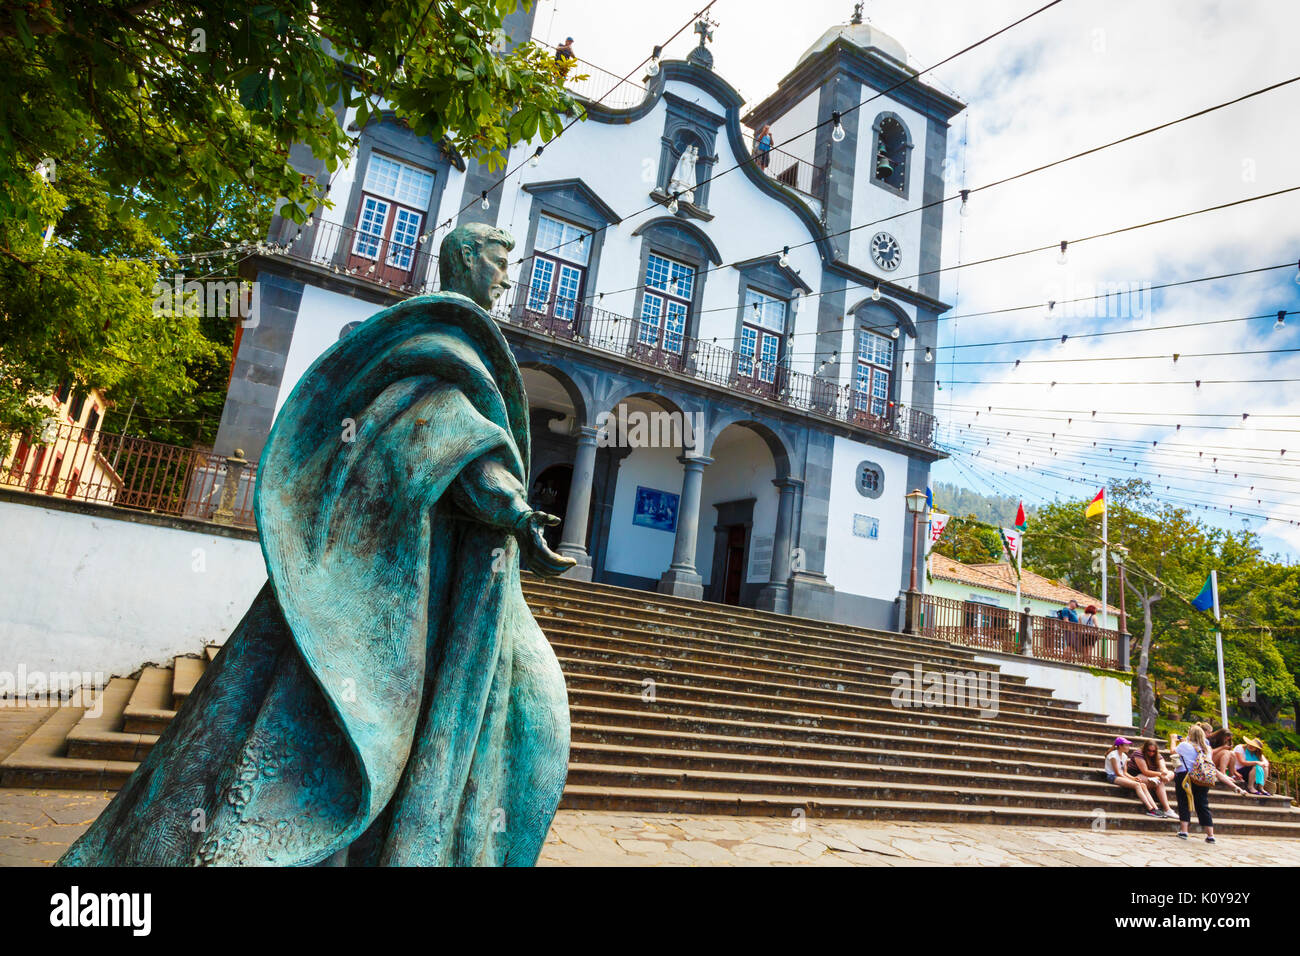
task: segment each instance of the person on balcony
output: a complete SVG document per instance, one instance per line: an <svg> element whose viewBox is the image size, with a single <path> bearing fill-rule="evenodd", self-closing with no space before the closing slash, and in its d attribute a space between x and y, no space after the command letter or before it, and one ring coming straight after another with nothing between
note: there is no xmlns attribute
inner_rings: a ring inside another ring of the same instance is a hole
<svg viewBox="0 0 1300 956"><path fill-rule="evenodd" d="M1091 627L1097 627L1096 613L1097 609L1094 605L1088 605L1085 609L1081 623L1086 626Z"/></svg>
<svg viewBox="0 0 1300 956"><path fill-rule="evenodd" d="M1157 809L1155 801L1152 797L1147 783L1130 773L1128 767L1128 754L1132 743L1124 737L1117 737L1111 750L1106 754L1104 766L1108 781L1122 788L1136 793L1145 807L1148 815L1157 818L1163 818L1174 814ZM1161 787L1162 797L1167 807L1167 799L1163 798L1163 787Z"/></svg>
<svg viewBox="0 0 1300 956"><path fill-rule="evenodd" d="M1061 620L1073 623L1079 623L1078 604L1077 600L1071 599L1067 606L1058 611L1056 616Z"/></svg>
<svg viewBox="0 0 1300 956"><path fill-rule="evenodd" d="M770 124L766 124L755 134L754 145L754 156L757 166L761 169L766 170L770 162L770 151L774 144Z"/></svg>
<svg viewBox="0 0 1300 956"><path fill-rule="evenodd" d="M568 36L563 44L556 47L554 58L556 62L563 66L566 76L576 60L576 56L573 49L574 38Z"/></svg>

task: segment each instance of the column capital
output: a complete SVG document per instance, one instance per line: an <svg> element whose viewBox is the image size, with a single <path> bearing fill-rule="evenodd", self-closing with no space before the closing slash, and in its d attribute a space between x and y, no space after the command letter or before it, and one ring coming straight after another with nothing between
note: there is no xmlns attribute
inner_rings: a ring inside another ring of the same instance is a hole
<svg viewBox="0 0 1300 956"><path fill-rule="evenodd" d="M715 459L707 456L703 456L699 455L693 456L682 455L677 457L677 461L683 464L688 471L694 470L698 470L702 471L703 468L714 463ZM696 467L692 468L693 464Z"/></svg>
<svg viewBox="0 0 1300 956"><path fill-rule="evenodd" d="M576 435L579 444L596 444L601 429L592 426L583 425L578 427Z"/></svg>
<svg viewBox="0 0 1300 956"><path fill-rule="evenodd" d="M782 490L787 489L798 490L802 488L805 483L802 479L787 476L773 479L772 484Z"/></svg>

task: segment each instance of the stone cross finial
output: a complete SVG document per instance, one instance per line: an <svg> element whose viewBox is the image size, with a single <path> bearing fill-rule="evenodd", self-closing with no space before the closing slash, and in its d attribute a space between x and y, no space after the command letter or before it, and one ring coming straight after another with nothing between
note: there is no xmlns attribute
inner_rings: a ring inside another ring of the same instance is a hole
<svg viewBox="0 0 1300 956"><path fill-rule="evenodd" d="M713 40L713 32L709 27L718 25L714 22L709 20L707 16L697 21L694 27L694 32L700 36L700 41L699 46L703 47L707 41Z"/></svg>

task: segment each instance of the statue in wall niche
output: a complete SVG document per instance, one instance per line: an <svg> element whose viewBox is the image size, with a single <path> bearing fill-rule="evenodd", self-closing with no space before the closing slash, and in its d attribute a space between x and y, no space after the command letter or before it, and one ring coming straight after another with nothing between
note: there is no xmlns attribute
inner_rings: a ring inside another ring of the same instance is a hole
<svg viewBox="0 0 1300 956"><path fill-rule="evenodd" d="M680 202L689 203L694 203L694 191L697 185L696 174L696 168L699 157L698 148L692 144L684 150L675 168L669 183L667 191L670 196L675 195Z"/></svg>
<svg viewBox="0 0 1300 956"><path fill-rule="evenodd" d="M156 745L109 806L60 861L60 865L532 865L540 852L561 796L567 772L570 724L563 673L520 592L520 562L542 575L558 575L576 562L549 549L542 532L560 519L531 509L526 496L529 456L528 408L517 363L488 311L505 289L510 235L487 225L471 224L452 230L439 251L445 292L409 299L368 319L322 354L298 383L274 423L259 466L255 512L269 580Z"/></svg>

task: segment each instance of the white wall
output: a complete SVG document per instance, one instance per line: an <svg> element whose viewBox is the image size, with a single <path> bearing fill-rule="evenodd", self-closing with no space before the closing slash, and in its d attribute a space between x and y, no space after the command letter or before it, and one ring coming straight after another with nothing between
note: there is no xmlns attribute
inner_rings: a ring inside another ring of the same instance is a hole
<svg viewBox="0 0 1300 956"><path fill-rule="evenodd" d="M1133 727L1132 695L1130 685L1117 677L1094 674L1085 669L1014 655L992 654L981 652L974 658L979 662L998 666L1003 674L1025 677L1029 685L1052 690L1054 697L1079 704L1082 711L1106 715L1107 723L1122 727Z"/></svg>
<svg viewBox="0 0 1300 956"><path fill-rule="evenodd" d="M774 536L779 493L772 483L776 476L775 463L768 448L757 434L741 426L732 426L722 432L710 452L715 462L704 471L696 559L696 566L706 585L710 583L716 536L713 529L719 516L714 504L750 498L755 498L746 581L767 584L771 568L757 568L754 563L754 537Z"/></svg>
<svg viewBox="0 0 1300 956"><path fill-rule="evenodd" d="M870 255L870 241L877 232L886 231L897 238L903 250L902 263L886 276L900 278L904 285L916 290L919 280L911 277L918 273L922 213L917 211L922 204L922 195L927 122L924 116L887 98L881 98L864 107L858 115L858 128L855 184L851 218L852 223L874 222L889 216L898 217L871 227L857 230L852 234L849 247L849 260L875 274L879 271ZM875 168L873 123L879 114L888 111L900 116L911 135L913 146L908 155L908 185L906 198L877 186L871 181ZM870 93L864 89L864 97Z"/></svg>
<svg viewBox="0 0 1300 956"><path fill-rule="evenodd" d="M364 320L383 310L382 306L356 298L328 291L312 285L306 285L298 317L295 325L276 404L277 414L299 379L322 353L338 340L341 329L350 322Z"/></svg>
<svg viewBox="0 0 1300 956"><path fill-rule="evenodd" d="M904 536L911 529L906 527L907 458L892 451L837 436L834 441L826 546L826 573L828 582L840 592L891 601L899 596ZM883 491L879 498L864 497L856 489L857 466L863 459L873 461L883 469ZM878 538L872 539L853 534L854 516L858 514L876 518L879 522Z"/></svg>
<svg viewBox="0 0 1300 956"><path fill-rule="evenodd" d="M173 656L200 652L207 643L223 642L245 613L268 576L259 545L252 541L0 500L0 527L9 546L0 550L0 581L4 581L4 613L0 620L0 672L71 671L102 673L105 678L130 674L146 663L169 663Z"/></svg>
<svg viewBox="0 0 1300 956"><path fill-rule="evenodd" d="M671 563L675 536L674 532L633 524L636 487L641 486L680 495L684 473L682 464L675 459L681 454L681 448L637 448L619 467L605 566L608 571L656 579L666 571Z"/></svg>

